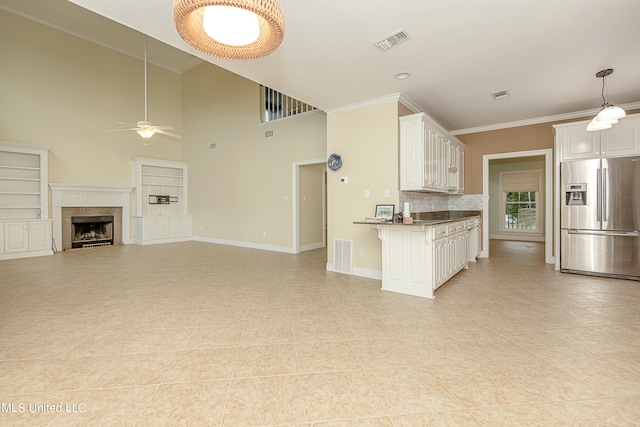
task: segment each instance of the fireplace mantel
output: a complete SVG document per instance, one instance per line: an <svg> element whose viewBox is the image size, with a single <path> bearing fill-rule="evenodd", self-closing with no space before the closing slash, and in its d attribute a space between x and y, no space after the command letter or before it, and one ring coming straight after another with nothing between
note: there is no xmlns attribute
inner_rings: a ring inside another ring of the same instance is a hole
<svg viewBox="0 0 640 427"><path fill-rule="evenodd" d="M54 244L58 251L62 249L62 207L118 207L122 208L122 237L124 245L130 243L130 197L133 187L72 184L50 183L49 186L52 193L52 206L53 234Z"/></svg>

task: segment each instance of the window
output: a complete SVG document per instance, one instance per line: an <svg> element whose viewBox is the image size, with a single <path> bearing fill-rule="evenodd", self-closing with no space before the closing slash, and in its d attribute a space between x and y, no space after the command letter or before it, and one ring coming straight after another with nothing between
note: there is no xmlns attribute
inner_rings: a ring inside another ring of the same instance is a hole
<svg viewBox="0 0 640 427"><path fill-rule="evenodd" d="M536 198L537 192L505 192L505 219L504 228L507 230L515 230L520 231L524 230L531 231L537 231L537 221Z"/></svg>
<svg viewBox="0 0 640 427"><path fill-rule="evenodd" d="M275 120L310 111L315 110L316 108L265 86L261 86L261 98L262 122L269 122Z"/></svg>
<svg viewBox="0 0 640 427"><path fill-rule="evenodd" d="M542 186L542 171L538 170L529 170L525 171L503 172L500 175L500 183L502 198L501 208L503 221L500 227L501 231L510 232L542 233L541 222L542 212L539 200L539 193Z"/></svg>

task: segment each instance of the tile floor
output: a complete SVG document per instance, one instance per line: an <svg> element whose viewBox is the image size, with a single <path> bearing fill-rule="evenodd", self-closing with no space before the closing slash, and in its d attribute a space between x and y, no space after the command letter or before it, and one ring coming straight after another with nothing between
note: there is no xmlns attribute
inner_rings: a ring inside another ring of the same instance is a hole
<svg viewBox="0 0 640 427"><path fill-rule="evenodd" d="M563 426L638 425L640 418L640 283L558 273L544 263L541 243L492 242L491 258L478 261L436 292L436 299L430 300L379 291L379 281L326 272L324 250L311 251L297 256L195 242L164 245L115 247L69 252L53 256L0 262L0 425L23 426L382 426L409 427L431 425L472 426L518 425Z"/></svg>

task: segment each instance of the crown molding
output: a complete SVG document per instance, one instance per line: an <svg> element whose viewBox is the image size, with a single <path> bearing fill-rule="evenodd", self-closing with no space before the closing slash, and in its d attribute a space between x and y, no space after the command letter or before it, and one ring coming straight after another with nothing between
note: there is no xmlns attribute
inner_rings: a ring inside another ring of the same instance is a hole
<svg viewBox="0 0 640 427"><path fill-rule="evenodd" d="M392 102L400 102L403 95L399 93L389 95L385 96L371 99L343 106L330 109L325 111L329 115L335 115L367 108Z"/></svg>
<svg viewBox="0 0 640 427"><path fill-rule="evenodd" d="M597 108L595 109L586 110L569 113L541 117L523 120L491 125L456 130L449 132L453 135L459 135L505 129L509 128L532 125L544 123L561 121L595 116L602 108ZM626 110L632 110L640 108L640 102L618 105L618 106Z"/></svg>

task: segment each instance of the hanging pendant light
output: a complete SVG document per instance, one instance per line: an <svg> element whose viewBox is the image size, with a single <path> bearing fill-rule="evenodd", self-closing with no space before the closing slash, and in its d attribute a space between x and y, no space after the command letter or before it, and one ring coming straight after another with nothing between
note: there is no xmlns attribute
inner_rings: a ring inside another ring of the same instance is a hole
<svg viewBox="0 0 640 427"><path fill-rule="evenodd" d="M587 127L586 131L593 131L607 129L611 128L613 124L618 123L618 120L626 116L625 110L620 107L609 104L605 98L605 78L613 73L614 69L604 69L595 74L597 78L602 78L602 92L601 94L603 101L602 109L598 113L592 120Z"/></svg>
<svg viewBox="0 0 640 427"><path fill-rule="evenodd" d="M272 53L282 43L285 27L284 16L279 0L174 0L173 15L176 28L181 37L192 46L204 53L226 59L257 59Z"/></svg>

